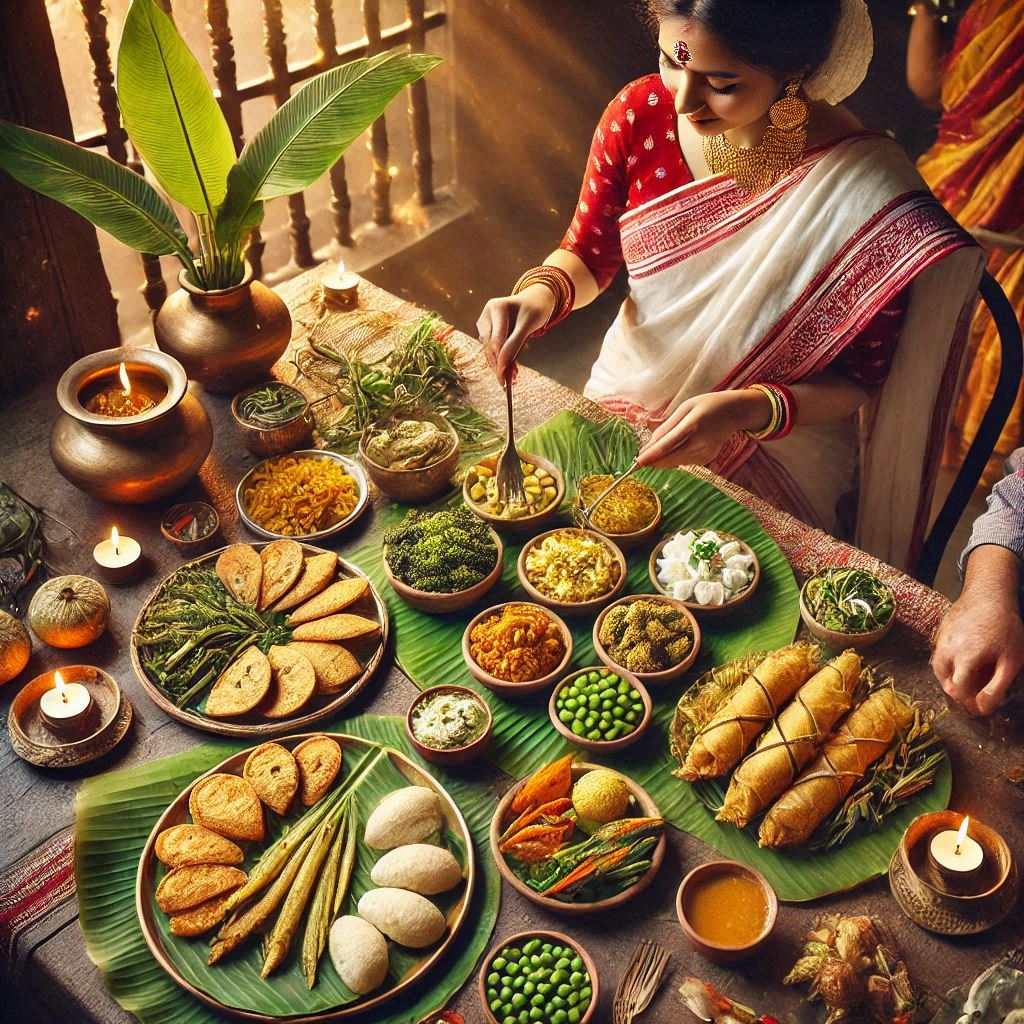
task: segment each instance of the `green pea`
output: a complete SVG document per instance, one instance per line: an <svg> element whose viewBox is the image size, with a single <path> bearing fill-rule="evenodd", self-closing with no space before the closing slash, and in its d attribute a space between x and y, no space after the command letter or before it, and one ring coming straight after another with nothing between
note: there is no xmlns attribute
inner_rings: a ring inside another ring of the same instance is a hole
<svg viewBox="0 0 1024 1024"><path fill-rule="evenodd" d="M580 991L580 998L581 1004L584 1000L589 1001L592 995L592 990L589 985L585 985Z"/></svg>
<svg viewBox="0 0 1024 1024"><path fill-rule="evenodd" d="M539 982L536 987L538 993L545 996L549 995L552 990L553 986L550 982Z"/></svg>
<svg viewBox="0 0 1024 1024"><path fill-rule="evenodd" d="M546 1005L546 1000L544 996L539 994L534 994L530 1000L531 1006L538 1007Z"/></svg>
<svg viewBox="0 0 1024 1024"><path fill-rule="evenodd" d="M551 966L552 960L552 956L550 951L542 951L541 955L541 962L542 966L547 967Z"/></svg>
<svg viewBox="0 0 1024 1024"><path fill-rule="evenodd" d="M498 996L506 1003L511 998L513 991L509 985L505 984L501 989Z"/></svg>
<svg viewBox="0 0 1024 1024"><path fill-rule="evenodd" d="M550 1017L551 1024L566 1024L568 1017L567 1013L561 1009L557 1009Z"/></svg>
<svg viewBox="0 0 1024 1024"><path fill-rule="evenodd" d="M493 960L492 966L495 970L500 971L505 967L507 962L505 958L500 955Z"/></svg>
<svg viewBox="0 0 1024 1024"><path fill-rule="evenodd" d="M578 1024L581 1019L582 1015L579 1009L574 1006L569 1009L567 1013L567 1021L571 1024Z"/></svg>
<svg viewBox="0 0 1024 1024"><path fill-rule="evenodd" d="M622 695L628 694L632 688L628 682L624 680L619 680L617 687L617 692Z"/></svg>
<svg viewBox="0 0 1024 1024"><path fill-rule="evenodd" d="M503 1002L499 999L495 998L489 1003L489 1007L492 1012L496 1015L498 1015L500 1010L503 1008Z"/></svg>
<svg viewBox="0 0 1024 1024"><path fill-rule="evenodd" d="M616 706L613 710L611 715L617 720L622 718L625 714L625 710L621 707Z"/></svg>
<svg viewBox="0 0 1024 1024"><path fill-rule="evenodd" d="M567 1001L570 1007L574 1007L578 1004L580 999L580 995L578 991L574 991L567 997Z"/></svg>
<svg viewBox="0 0 1024 1024"><path fill-rule="evenodd" d="M552 950L552 944L549 942L544 942L541 947L543 953L550 953Z"/></svg>
<svg viewBox="0 0 1024 1024"><path fill-rule="evenodd" d="M511 1013L510 1008L505 1008L503 1017L502 1018L502 1024L517 1024L517 1018Z"/></svg>
<svg viewBox="0 0 1024 1024"><path fill-rule="evenodd" d="M564 702L565 708L571 711L575 711L578 707L578 700L576 699L576 695L573 695Z"/></svg>
<svg viewBox="0 0 1024 1024"><path fill-rule="evenodd" d="M528 997L532 996L536 990L536 986L532 980L527 980L522 990L524 995Z"/></svg>
<svg viewBox="0 0 1024 1024"><path fill-rule="evenodd" d="M570 965L572 959L566 956L561 956L556 961L554 966L558 970L562 970L567 969Z"/></svg>
<svg viewBox="0 0 1024 1024"><path fill-rule="evenodd" d="M569 982L574 988L578 988L583 984L585 975L581 972L582 963L577 958L572 963L573 970L569 978Z"/></svg>
<svg viewBox="0 0 1024 1024"><path fill-rule="evenodd" d="M586 727L585 723L579 720L577 720L572 723L571 728L572 733L577 736L583 736L586 731Z"/></svg>
<svg viewBox="0 0 1024 1024"><path fill-rule="evenodd" d="M511 1001L511 1005L517 1010L523 1007L526 1002L526 998L521 991L513 994Z"/></svg>
<svg viewBox="0 0 1024 1024"><path fill-rule="evenodd" d="M561 996L567 995L567 992L562 992L562 986L569 981L569 975L565 969L561 968L557 968L552 974L550 980L554 984L558 986L557 994Z"/></svg>
<svg viewBox="0 0 1024 1024"><path fill-rule="evenodd" d="M587 681L593 683L599 682L601 679L601 672L598 670L591 670L587 675Z"/></svg>
<svg viewBox="0 0 1024 1024"><path fill-rule="evenodd" d="M638 720L639 716L635 711L631 710L625 714L625 718L627 722L635 724Z"/></svg>
<svg viewBox="0 0 1024 1024"><path fill-rule="evenodd" d="M497 986L501 980L499 972L493 971L487 976L487 984L490 986Z"/></svg>
<svg viewBox="0 0 1024 1024"><path fill-rule="evenodd" d="M610 723L614 720L611 711L605 710L600 713L599 720L604 723Z"/></svg>
<svg viewBox="0 0 1024 1024"><path fill-rule="evenodd" d="M574 714L575 720L584 721L588 715L588 710L584 707L580 707Z"/></svg>
<svg viewBox="0 0 1024 1024"><path fill-rule="evenodd" d="M585 738L591 741L598 741L602 739L602 735L599 729L592 729L586 733Z"/></svg>
<svg viewBox="0 0 1024 1024"><path fill-rule="evenodd" d="M574 956L571 961L570 966L573 972L584 972L584 965L582 959L578 956Z"/></svg>

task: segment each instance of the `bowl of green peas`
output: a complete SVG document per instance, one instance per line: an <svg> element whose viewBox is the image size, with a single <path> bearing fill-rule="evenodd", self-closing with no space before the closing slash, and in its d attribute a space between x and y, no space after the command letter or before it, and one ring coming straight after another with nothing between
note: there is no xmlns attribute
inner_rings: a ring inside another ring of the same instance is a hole
<svg viewBox="0 0 1024 1024"><path fill-rule="evenodd" d="M482 1007L488 1024L588 1024L595 1014L599 995L598 973L593 959L578 943L561 933L550 931L534 931L516 934L496 945L486 957L479 978L479 990Z"/></svg>
<svg viewBox="0 0 1024 1024"><path fill-rule="evenodd" d="M637 740L649 725L652 714L652 703L649 693L635 675L620 668L613 670L602 665L583 668L563 680L552 693L549 703L549 715L556 730L571 742L588 750L610 752L625 748Z"/></svg>

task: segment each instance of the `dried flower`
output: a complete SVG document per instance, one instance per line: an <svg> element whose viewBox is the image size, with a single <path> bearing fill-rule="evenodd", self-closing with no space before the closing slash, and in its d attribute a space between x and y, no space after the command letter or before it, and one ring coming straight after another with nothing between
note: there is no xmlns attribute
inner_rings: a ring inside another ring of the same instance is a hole
<svg viewBox="0 0 1024 1024"><path fill-rule="evenodd" d="M865 984L856 968L845 961L836 959L826 959L822 965L815 983L817 993L830 1009L854 1009L864 1000L866 992Z"/></svg>

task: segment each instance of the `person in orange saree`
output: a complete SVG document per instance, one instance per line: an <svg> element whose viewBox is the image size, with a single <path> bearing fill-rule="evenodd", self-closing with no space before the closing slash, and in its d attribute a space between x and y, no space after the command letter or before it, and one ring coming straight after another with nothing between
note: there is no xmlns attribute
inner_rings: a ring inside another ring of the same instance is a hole
<svg viewBox="0 0 1024 1024"><path fill-rule="evenodd" d="M931 2L914 3L909 10L914 18L908 43L907 75L910 88L925 105L942 111L936 144L917 161L919 171L947 210L989 250L988 269L999 282L1019 318L1024 316L1024 0L974 0L965 12L949 50L945 52L940 13ZM1000 366L1000 339L986 307L978 310L972 326L966 372L946 450L947 461L956 466L961 462L991 401ZM1024 393L1022 389L982 479L988 484L1002 476L1002 461L1024 441Z"/></svg>
<svg viewBox="0 0 1024 1024"><path fill-rule="evenodd" d="M488 300L476 326L499 382L512 375L521 345L600 293L625 262L630 291L608 332L585 392L608 409L654 430L639 456L642 465L707 464L804 520L835 531L839 501L859 484L856 541L897 566L912 564L921 538L983 258L972 239L938 204L899 145L863 127L840 103L862 82L872 52L871 22L863 0L652 0L661 71L626 85L610 102L596 130L575 216L559 248L521 278L511 295Z"/></svg>

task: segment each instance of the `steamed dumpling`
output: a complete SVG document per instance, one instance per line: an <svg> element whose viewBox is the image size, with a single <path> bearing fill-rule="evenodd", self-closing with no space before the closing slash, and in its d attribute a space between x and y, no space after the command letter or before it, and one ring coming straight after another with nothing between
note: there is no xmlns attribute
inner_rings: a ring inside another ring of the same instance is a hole
<svg viewBox="0 0 1024 1024"><path fill-rule="evenodd" d="M721 582L699 581L694 588L694 598L698 604L705 606L715 606L724 604L725 598L725 590Z"/></svg>
<svg viewBox="0 0 1024 1024"><path fill-rule="evenodd" d="M719 548L719 555L727 562L729 558L742 552L742 545L737 541L728 541Z"/></svg>
<svg viewBox="0 0 1024 1024"><path fill-rule="evenodd" d="M726 568L749 571L753 565L754 559L752 555L741 551L740 553L732 555L726 558L724 563Z"/></svg>
<svg viewBox="0 0 1024 1024"><path fill-rule="evenodd" d="M436 895L452 889L462 881L463 875L461 866L449 850L435 846L417 843L399 847L388 852L378 860L371 871L371 879L376 886L405 889L425 896Z"/></svg>
<svg viewBox="0 0 1024 1024"><path fill-rule="evenodd" d="M344 984L356 995L365 995L379 987L387 975L389 963L387 943L380 931L361 917L349 915L340 918L333 923L329 935L329 952L332 963Z"/></svg>
<svg viewBox="0 0 1024 1024"><path fill-rule="evenodd" d="M736 592L747 587L749 580L748 572L744 569L735 569L726 567L722 571L722 582L726 590L732 592Z"/></svg>
<svg viewBox="0 0 1024 1024"><path fill-rule="evenodd" d="M384 887L367 891L359 900L357 909L360 917L367 921L385 935L401 945L418 949L431 945L442 936L446 928L445 917L437 907L422 895L402 889Z"/></svg>
<svg viewBox="0 0 1024 1024"><path fill-rule="evenodd" d="M697 582L692 578L676 581L671 587L671 596L677 600L688 601L692 599L693 593Z"/></svg>

